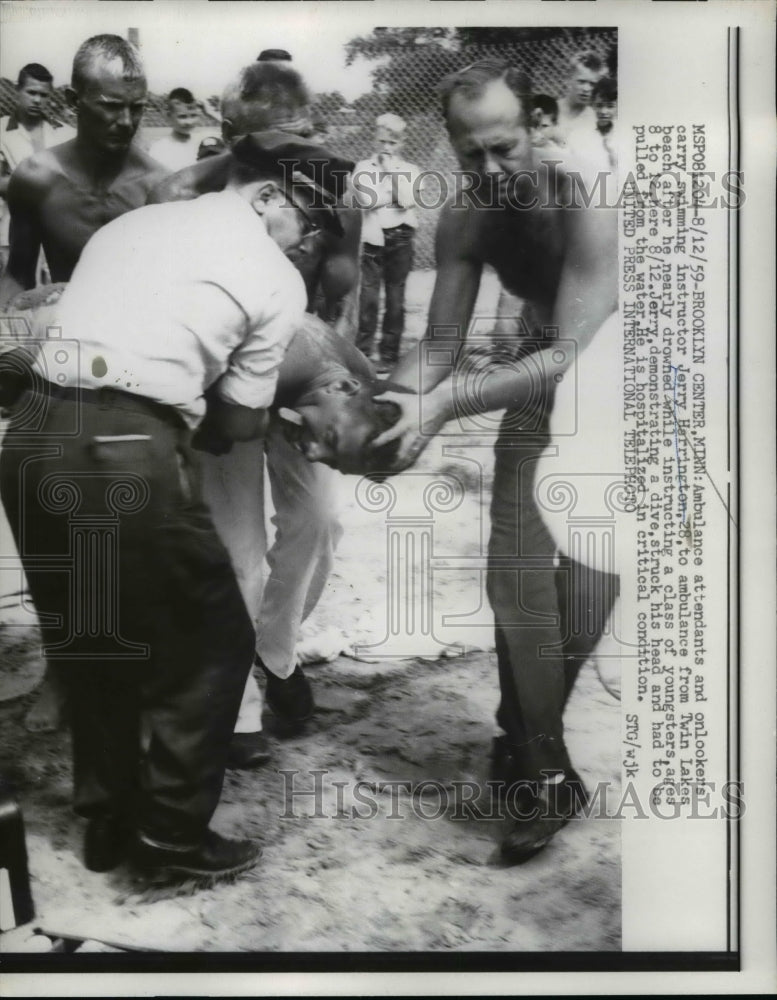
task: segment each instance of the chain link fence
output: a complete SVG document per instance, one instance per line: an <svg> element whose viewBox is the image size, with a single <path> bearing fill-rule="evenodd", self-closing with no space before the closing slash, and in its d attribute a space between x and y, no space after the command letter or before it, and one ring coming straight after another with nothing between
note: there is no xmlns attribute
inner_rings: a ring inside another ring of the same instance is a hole
<svg viewBox="0 0 777 1000"><path fill-rule="evenodd" d="M529 75L535 93L545 93L558 98L564 93L571 57L584 49L596 52L604 61L612 56L617 44L617 29L588 29L571 34L562 31L552 37L484 45L464 45L442 49L438 46L415 45L391 57L390 71L381 73L383 81L374 85L372 92L335 111L328 111L324 101L314 103L314 109L326 127L325 142L336 152L357 162L373 152L374 121L379 114L389 111L400 115L407 123L403 156L422 170L440 172L449 183L457 164L448 141L437 95L438 85L445 75L480 59L495 58L506 60ZM415 244L415 268L434 267L434 237L440 208L430 207L419 212L419 223ZM439 184L430 182L424 192L424 201L432 206L438 199ZM505 28L505 35L508 39L512 29Z"/></svg>

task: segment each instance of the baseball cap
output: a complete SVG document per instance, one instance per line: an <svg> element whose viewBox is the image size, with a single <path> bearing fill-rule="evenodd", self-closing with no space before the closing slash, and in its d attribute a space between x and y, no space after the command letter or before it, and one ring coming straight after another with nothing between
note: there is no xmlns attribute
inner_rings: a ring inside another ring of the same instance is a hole
<svg viewBox="0 0 777 1000"><path fill-rule="evenodd" d="M335 207L345 190L348 176L354 168L353 161L343 159L324 147L302 137L283 132L265 131L248 134L239 139L232 147L232 154L240 161L266 171L282 180L291 198L296 190L306 189L312 198L309 210L320 214L321 226L342 236L342 229Z"/></svg>

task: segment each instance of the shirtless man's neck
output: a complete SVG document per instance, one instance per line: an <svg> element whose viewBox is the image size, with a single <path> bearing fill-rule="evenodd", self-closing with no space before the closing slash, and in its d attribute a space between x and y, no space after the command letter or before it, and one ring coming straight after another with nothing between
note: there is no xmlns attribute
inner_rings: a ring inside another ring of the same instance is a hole
<svg viewBox="0 0 777 1000"><path fill-rule="evenodd" d="M88 139L78 136L72 142L60 147L61 151L59 158L63 164L76 169L81 179L89 182L96 187L103 187L124 171L131 160L132 149L116 151L108 151L90 144Z"/></svg>

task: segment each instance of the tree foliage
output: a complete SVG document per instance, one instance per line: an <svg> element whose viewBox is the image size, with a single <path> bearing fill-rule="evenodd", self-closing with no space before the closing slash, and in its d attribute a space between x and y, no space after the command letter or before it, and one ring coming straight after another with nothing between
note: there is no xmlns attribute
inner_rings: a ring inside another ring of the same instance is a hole
<svg viewBox="0 0 777 1000"><path fill-rule="evenodd" d="M379 59L385 56L394 56L407 51L413 51L416 46L449 43L454 40L455 29L445 28L398 28L376 27L369 35L356 37L346 44L346 65L350 65L360 56L369 60Z"/></svg>

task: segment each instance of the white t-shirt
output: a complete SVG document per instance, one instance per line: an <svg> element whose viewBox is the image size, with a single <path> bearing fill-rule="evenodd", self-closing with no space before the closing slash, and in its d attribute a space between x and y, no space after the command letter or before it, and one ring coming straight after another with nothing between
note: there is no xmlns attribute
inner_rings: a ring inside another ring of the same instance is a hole
<svg viewBox="0 0 777 1000"><path fill-rule="evenodd" d="M354 205L362 208L362 241L377 246L384 246L383 230L394 228L404 224L417 229L416 201L420 182L420 171L415 165L401 159L393 158L389 169L380 165L376 157L358 162L350 179Z"/></svg>
<svg viewBox="0 0 777 1000"><path fill-rule="evenodd" d="M579 158L590 163L603 164L602 169L607 169L610 164L603 146L601 134L598 132L596 116L591 106L583 108L577 115L571 115L567 108L566 100L562 98L559 102L559 115L557 129L558 134L562 137L572 158Z"/></svg>
<svg viewBox="0 0 777 1000"><path fill-rule="evenodd" d="M151 145L148 151L149 155L172 172L176 172L195 163L197 159L197 154L201 140L190 134L187 140L178 140L171 135L160 139Z"/></svg>
<svg viewBox="0 0 777 1000"><path fill-rule="evenodd" d="M272 404L279 367L291 337L305 314L306 296L303 279L277 246L250 204L231 189L188 201L141 207L107 224L89 240L49 323L61 330L60 340L48 338L39 352L37 366L43 377L58 385L90 388L114 387L178 408L190 426L196 427L205 412L204 390L224 372L218 389L225 401L257 409Z"/></svg>

